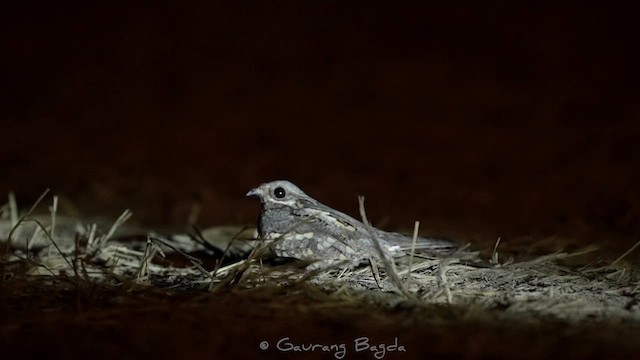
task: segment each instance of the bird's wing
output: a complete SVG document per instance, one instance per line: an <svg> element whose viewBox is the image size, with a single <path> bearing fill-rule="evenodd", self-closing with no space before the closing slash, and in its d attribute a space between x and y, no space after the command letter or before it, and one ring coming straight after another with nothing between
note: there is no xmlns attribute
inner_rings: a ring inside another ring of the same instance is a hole
<svg viewBox="0 0 640 360"><path fill-rule="evenodd" d="M326 223L330 224L346 231L364 231L365 229L364 224L360 221L348 215L329 207L314 200L310 201L305 201L304 206L304 210L307 212L308 216L315 217Z"/></svg>
<svg viewBox="0 0 640 360"><path fill-rule="evenodd" d="M341 241L346 241L345 234L351 234L350 238L370 238L369 233L363 223L348 215L327 206L312 199L308 200L305 199L303 207L308 216L329 225L327 228L334 229L333 236ZM457 249L457 245L449 239L417 237L415 247L416 250L426 251L441 255L445 255L450 254ZM412 237L393 232L387 232L373 227L379 240L391 246L398 246L397 250L404 251L410 251L414 243Z"/></svg>

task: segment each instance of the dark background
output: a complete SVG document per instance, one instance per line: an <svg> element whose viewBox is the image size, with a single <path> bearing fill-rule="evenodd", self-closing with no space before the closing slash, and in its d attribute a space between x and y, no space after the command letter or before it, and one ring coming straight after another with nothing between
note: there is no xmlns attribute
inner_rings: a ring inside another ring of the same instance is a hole
<svg viewBox="0 0 640 360"><path fill-rule="evenodd" d="M162 2L152 5L13 5L4 12L5 76L0 135L0 195L14 190L25 207L49 186L84 214L114 216L129 206L138 222L149 225L182 226L193 202L202 204L201 226L252 223L257 215L258 201L243 198L246 191L262 182L283 178L293 181L314 198L357 216L357 194L366 195L368 212L374 223L389 228L412 228L414 219L422 221L422 232L446 235L468 241L546 237L624 247L636 242L640 231L639 116L635 12L611 6L569 6L482 4L469 6L430 3L416 6L346 2L236 1L202 3Z"/></svg>
<svg viewBox="0 0 640 360"><path fill-rule="evenodd" d="M290 179L320 201L357 216L357 195L366 195L368 214L375 224L388 229L409 228L419 219L424 233L448 236L487 250L500 235L503 247L548 251L590 244L600 245L617 257L637 241L640 234L640 181L638 145L640 136L637 65L637 12L612 5L561 6L483 3L471 6L430 2L416 6L345 1L238 1L197 3L157 1L150 5L7 4L2 9L3 81L0 111L0 196L13 189L25 208L47 187L60 194L63 211L87 219L100 215L112 220L127 207L134 210L133 221L154 228L183 228L193 203L203 205L199 226L253 223L258 213L258 201L243 196L253 186L278 178ZM328 343L368 335L385 342L398 335L411 353L396 356L405 359L443 354L471 358L549 357L594 358L603 355L632 356L638 345L636 324L595 324L582 328L540 320L539 326L509 318L503 309L488 309L486 322L474 310L445 307L388 310L356 303L330 308L309 294L285 287L262 299L243 291L197 296L149 288L141 292L123 290L119 296L94 286L67 293L47 285L26 299L18 282L18 291L2 288L2 311L8 320L0 326L0 343L23 354L69 357L170 357L211 358L227 353L242 358L283 355L257 350L258 341L287 336ZM637 250L626 259L638 260Z"/></svg>

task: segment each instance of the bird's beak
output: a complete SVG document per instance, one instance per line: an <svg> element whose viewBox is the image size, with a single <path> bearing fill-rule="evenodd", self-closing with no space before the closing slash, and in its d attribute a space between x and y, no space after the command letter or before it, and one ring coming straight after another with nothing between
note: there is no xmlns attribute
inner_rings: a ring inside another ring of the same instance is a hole
<svg viewBox="0 0 640 360"><path fill-rule="evenodd" d="M258 190L259 189L255 188L253 189L246 194L246 196L258 196L259 192L258 194Z"/></svg>

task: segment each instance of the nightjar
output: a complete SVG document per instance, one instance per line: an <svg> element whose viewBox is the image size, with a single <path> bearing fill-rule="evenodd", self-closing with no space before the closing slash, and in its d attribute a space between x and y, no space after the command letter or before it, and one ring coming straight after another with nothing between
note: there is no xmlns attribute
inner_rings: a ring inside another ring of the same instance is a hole
<svg viewBox="0 0 640 360"><path fill-rule="evenodd" d="M366 226L360 221L320 203L306 194L289 181L281 180L263 184L248 192L246 196L259 196L262 206L258 224L258 231L261 238L272 242L271 247L277 256L314 261L341 260L359 261L379 258L379 253ZM393 257L399 257L409 253L412 246L412 238L398 233L388 232L371 227L372 231L382 247ZM434 255L447 255L458 249L454 243L445 239L417 237L415 250Z"/></svg>

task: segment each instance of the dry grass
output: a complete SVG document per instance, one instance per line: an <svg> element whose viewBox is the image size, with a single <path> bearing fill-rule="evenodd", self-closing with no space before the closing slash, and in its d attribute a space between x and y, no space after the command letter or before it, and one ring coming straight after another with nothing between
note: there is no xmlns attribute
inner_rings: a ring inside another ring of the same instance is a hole
<svg viewBox="0 0 640 360"><path fill-rule="evenodd" d="M185 251L171 237L147 236L145 243L117 241L114 236L132 214L126 210L104 234L96 235L96 224L88 225L84 233L54 235L56 220L55 196L50 221L46 223L31 216L38 203L45 197L46 193L22 217L17 216L15 203L8 206L11 210L4 221L11 221L12 226L6 238L2 260L3 282L13 279L32 279L36 277L52 277L52 285L64 279L78 287L93 283L117 286L134 284L161 288L221 292L285 286L300 286L308 291L324 294L326 298L352 302L367 301L391 307L401 303L422 306L430 304L447 304L472 308L499 309L503 312L534 318L547 317L574 322L587 321L640 321L640 274L636 265L625 263L622 256L606 266L593 267L586 264L596 250L592 248L573 253L558 252L523 261L499 262L498 240L488 261L481 260L475 252L461 251L446 258L433 258L412 254L409 258L393 261L380 249L382 266L340 266L311 270L305 269L303 264L266 265L262 260L269 249L260 243L244 258L223 265L221 260L211 269L206 269L201 260ZM51 245L35 251L29 247L11 246L19 226L32 221L37 225L32 234L22 233L21 237L32 240L39 234L43 234ZM191 266L174 266L169 262L162 262L167 253L180 254ZM222 258L235 240L235 236L230 239L214 239L216 244L227 242ZM363 203L361 201L361 213L367 224Z"/></svg>

